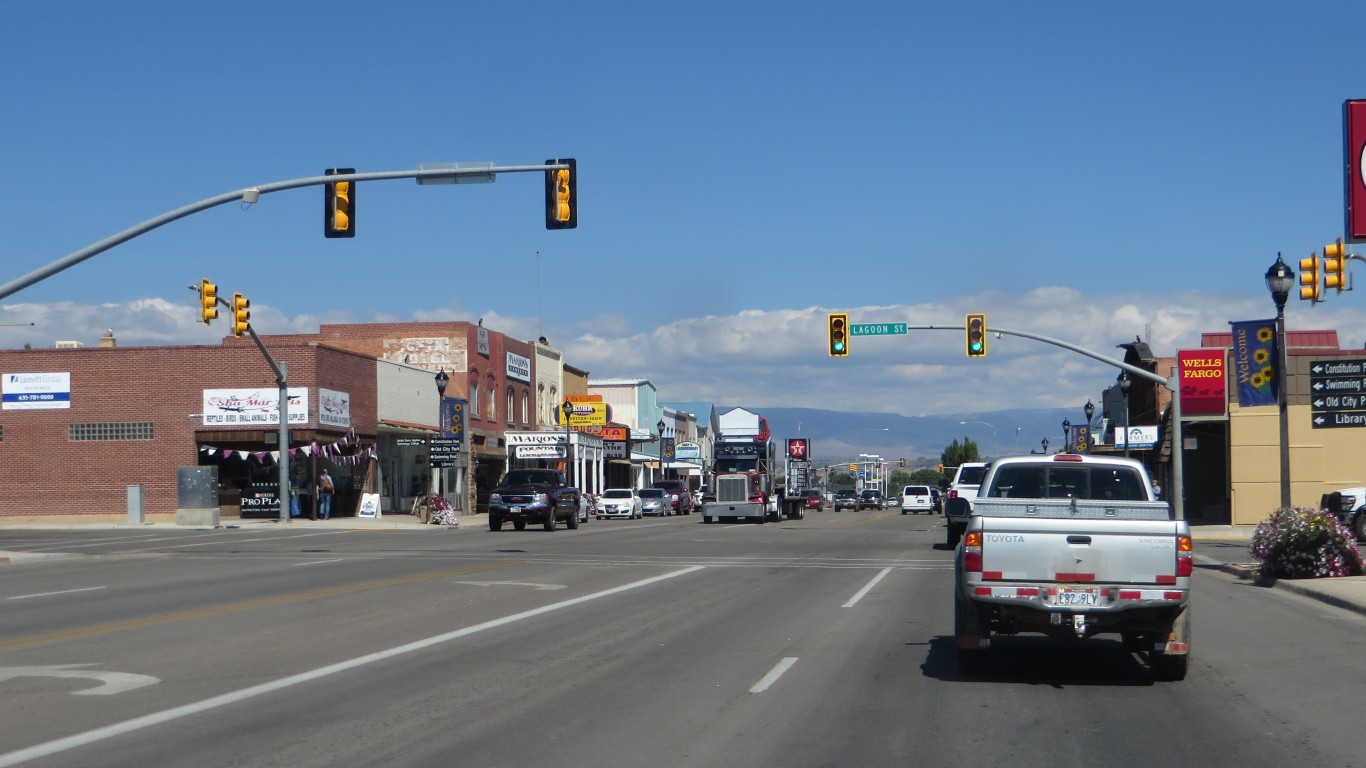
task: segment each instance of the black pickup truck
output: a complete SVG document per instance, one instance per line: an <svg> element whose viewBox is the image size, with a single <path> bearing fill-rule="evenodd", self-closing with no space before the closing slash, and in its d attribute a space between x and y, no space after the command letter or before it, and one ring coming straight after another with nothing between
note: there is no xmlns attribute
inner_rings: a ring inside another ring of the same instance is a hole
<svg viewBox="0 0 1366 768"><path fill-rule="evenodd" d="M501 531L504 521L511 520L516 531L523 531L529 522L541 524L546 531L553 531L562 519L570 529L578 529L581 490L568 485L564 473L551 469L515 469L507 472L489 497L489 526L492 531Z"/></svg>

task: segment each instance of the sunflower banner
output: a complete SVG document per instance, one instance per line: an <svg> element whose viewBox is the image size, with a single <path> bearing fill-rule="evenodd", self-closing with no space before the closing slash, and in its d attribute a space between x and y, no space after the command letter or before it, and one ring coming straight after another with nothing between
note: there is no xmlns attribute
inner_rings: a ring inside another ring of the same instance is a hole
<svg viewBox="0 0 1366 768"><path fill-rule="evenodd" d="M1240 407L1252 407L1277 404L1279 370L1275 367L1278 359L1274 319L1251 321L1231 322L1233 341L1233 365L1237 380L1237 398Z"/></svg>

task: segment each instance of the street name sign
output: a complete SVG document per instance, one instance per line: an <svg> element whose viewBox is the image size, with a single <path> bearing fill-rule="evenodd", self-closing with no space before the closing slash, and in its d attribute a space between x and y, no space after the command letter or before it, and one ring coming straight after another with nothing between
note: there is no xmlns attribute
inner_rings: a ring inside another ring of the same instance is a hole
<svg viewBox="0 0 1366 768"><path fill-rule="evenodd" d="M905 323L868 323L864 324L850 324L850 336L890 335L907 334L909 326Z"/></svg>
<svg viewBox="0 0 1366 768"><path fill-rule="evenodd" d="M1338 359L1312 361L1310 365L1310 395L1312 428L1366 427L1366 359Z"/></svg>

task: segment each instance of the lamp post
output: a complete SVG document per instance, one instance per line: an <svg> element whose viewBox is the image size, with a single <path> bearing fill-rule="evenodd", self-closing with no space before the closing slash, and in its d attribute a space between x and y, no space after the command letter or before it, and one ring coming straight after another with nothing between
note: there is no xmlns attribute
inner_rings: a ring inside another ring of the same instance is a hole
<svg viewBox="0 0 1366 768"><path fill-rule="evenodd" d="M980 424L986 426L992 430L993 434L993 445L994 455L998 457L999 455L999 436L996 427L989 423L982 421L959 421L960 425L975 424Z"/></svg>
<svg viewBox="0 0 1366 768"><path fill-rule="evenodd" d="M1122 393L1123 407L1124 455L1127 459L1129 456L1130 444L1129 435L1129 393L1131 385L1131 377L1127 371L1123 371L1118 378L1119 385Z"/></svg>
<svg viewBox="0 0 1366 768"><path fill-rule="evenodd" d="M570 420L573 410L573 406L571 402L567 400L562 403L561 408L562 416L565 428L565 458L566 480L569 485L574 486L573 469L573 457Z"/></svg>
<svg viewBox="0 0 1366 768"><path fill-rule="evenodd" d="M445 421L446 410L441 406L449 381L449 376L442 368L434 377L435 384L438 392L438 413L439 437L444 438L449 430L449 426ZM434 469L431 480L432 494L439 494L442 489L440 483L442 474L440 469Z"/></svg>
<svg viewBox="0 0 1366 768"><path fill-rule="evenodd" d="M659 479L664 479L664 469L665 465L664 450L664 437L665 423L662 419L656 423L656 426L659 437L659 452L660 472Z"/></svg>
<svg viewBox="0 0 1366 768"><path fill-rule="evenodd" d="M1063 453L1070 453L1072 449L1071 428L1072 427L1070 419L1064 418L1062 424L1062 428L1064 436Z"/></svg>
<svg viewBox="0 0 1366 768"><path fill-rule="evenodd" d="M1265 273L1265 282L1276 306L1275 332L1277 348L1276 370L1279 411L1280 489L1280 503L1282 508L1289 508L1291 504L1288 406L1287 398L1288 358L1284 312L1285 304L1294 282L1294 273L1278 254L1277 260Z"/></svg>
<svg viewBox="0 0 1366 768"><path fill-rule="evenodd" d="M1089 398L1084 406L1083 411L1086 417L1087 441L1088 453L1091 446L1091 435L1094 434L1093 419L1095 411L1095 405Z"/></svg>
<svg viewBox="0 0 1366 768"><path fill-rule="evenodd" d="M1048 455L1049 442L1046 437L1041 439L1042 451L1044 455Z"/></svg>

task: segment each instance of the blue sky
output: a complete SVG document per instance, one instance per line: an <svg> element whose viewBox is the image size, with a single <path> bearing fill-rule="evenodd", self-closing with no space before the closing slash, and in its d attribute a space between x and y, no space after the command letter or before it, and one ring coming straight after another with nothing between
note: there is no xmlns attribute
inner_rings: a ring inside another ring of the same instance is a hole
<svg viewBox="0 0 1366 768"><path fill-rule="evenodd" d="M1199 344L1199 333L1275 313L1261 278L1280 250L1292 264L1343 231L1341 102L1366 95L1350 46L1366 18L1362 2L698 3L170 3L0 3L0 168L1 283L165 211L238 188L319 174L330 166L385 172L438 162L538 163L553 156L578 159L579 229L545 231L539 175L507 174L491 185L419 186L411 181L368 182L357 190L355 239L324 240L319 188L276 193L247 208L233 203L171 224L0 301L0 346L95 339L107 327L125 344L217 343L227 326L199 326L191 285L204 276L251 298L257 332L302 332L331 321L485 318L486 325L527 339L545 335L594 376L649 376L665 398L919 414L1065 405L1096 395L1115 375L1103 365L1032 342L994 339L987 361L965 361L958 334L928 333L856 342L847 361L825 357L824 313L847 310L855 322L961 323L964 311L987 311L989 324L1031 331L1103 351L1142 335L1162 355ZM1287 307L1290 328L1337 328L1346 347L1366 342L1360 293Z"/></svg>

